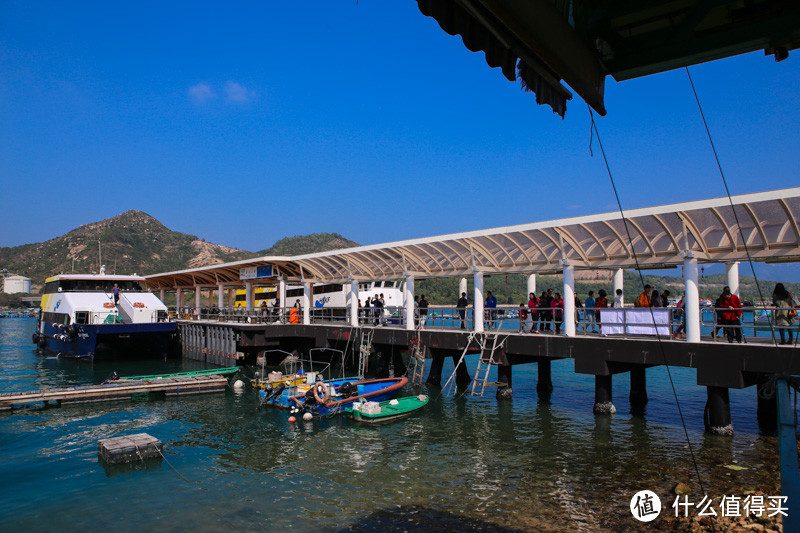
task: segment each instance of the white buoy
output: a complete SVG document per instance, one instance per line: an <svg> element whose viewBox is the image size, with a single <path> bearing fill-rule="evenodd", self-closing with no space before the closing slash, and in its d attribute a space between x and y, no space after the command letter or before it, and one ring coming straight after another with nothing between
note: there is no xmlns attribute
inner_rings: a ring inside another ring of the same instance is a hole
<svg viewBox="0 0 800 533"><path fill-rule="evenodd" d="M245 385L243 381L238 379L234 382L233 387L235 390L239 390L243 389Z"/></svg>
<svg viewBox="0 0 800 533"><path fill-rule="evenodd" d="M305 414L304 412L303 419L305 421L310 421L313 419L313 415L311 413L307 412Z"/></svg>

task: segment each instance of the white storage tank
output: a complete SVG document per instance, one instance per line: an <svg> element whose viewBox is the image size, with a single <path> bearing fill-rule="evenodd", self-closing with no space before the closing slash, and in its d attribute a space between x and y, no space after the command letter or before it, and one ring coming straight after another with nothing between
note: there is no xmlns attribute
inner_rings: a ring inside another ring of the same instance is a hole
<svg viewBox="0 0 800 533"><path fill-rule="evenodd" d="M25 293L30 295L31 289L31 279L23 276L9 276L4 279L3 292L7 294Z"/></svg>

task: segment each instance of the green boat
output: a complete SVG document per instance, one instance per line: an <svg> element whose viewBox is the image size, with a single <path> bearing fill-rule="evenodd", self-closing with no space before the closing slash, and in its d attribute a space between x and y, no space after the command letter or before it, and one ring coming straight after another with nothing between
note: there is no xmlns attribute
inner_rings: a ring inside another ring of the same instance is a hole
<svg viewBox="0 0 800 533"><path fill-rule="evenodd" d="M117 379L127 381L143 381L159 379L166 379L178 377L193 376L216 375L225 375L235 373L241 369L238 367L225 367L227 368L212 369L186 372L166 374L156 375L145 375L120 377Z"/></svg>
<svg viewBox="0 0 800 533"><path fill-rule="evenodd" d="M351 407L346 408L345 411L353 420L364 423L375 424L395 420L409 416L422 408L429 403L429 396L423 395L418 396L411 396L393 399L380 402L364 402L355 404Z"/></svg>

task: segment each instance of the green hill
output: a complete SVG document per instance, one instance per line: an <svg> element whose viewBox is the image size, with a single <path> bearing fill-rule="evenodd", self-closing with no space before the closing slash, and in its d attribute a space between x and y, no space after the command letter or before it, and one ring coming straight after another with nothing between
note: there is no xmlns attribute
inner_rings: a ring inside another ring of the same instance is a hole
<svg viewBox="0 0 800 533"><path fill-rule="evenodd" d="M359 244L351 240L345 238L337 233L319 233L303 236L295 236L284 238L275 243L272 247L259 252L258 255L293 256L360 246Z"/></svg>
<svg viewBox="0 0 800 533"><path fill-rule="evenodd" d="M0 268L5 268L11 273L24 275L31 278L34 286L41 286L46 278L59 272L99 272L99 254L109 273L132 274L148 274L219 263L252 257L254 253L204 242L192 235L171 231L150 215L136 210L130 210L116 217L82 226L62 236L40 243L0 248Z"/></svg>
<svg viewBox="0 0 800 533"><path fill-rule="evenodd" d="M0 247L0 269L5 269L10 273L31 277L34 292L38 291L46 278L60 272L100 272L100 253L108 273L145 275L210 265L267 255L298 255L358 246L358 244L335 233L327 233L288 237L280 240L271 247L256 253L209 243L193 235L171 231L155 218L141 211L131 210L113 218L81 226L64 235L44 242L12 247Z"/></svg>

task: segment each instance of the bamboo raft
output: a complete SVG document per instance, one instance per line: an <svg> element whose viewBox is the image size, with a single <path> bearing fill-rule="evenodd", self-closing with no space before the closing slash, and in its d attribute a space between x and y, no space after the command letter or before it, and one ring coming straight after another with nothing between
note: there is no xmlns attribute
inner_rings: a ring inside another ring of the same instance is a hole
<svg viewBox="0 0 800 533"><path fill-rule="evenodd" d="M118 381L96 385L7 393L0 393L0 410L9 410L22 405L42 402L46 404L53 402L58 405L78 403L86 403L141 398L182 396L224 392L228 384L228 379L220 375L195 375L137 381Z"/></svg>

